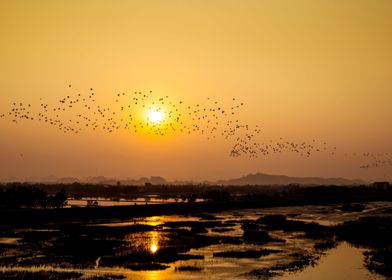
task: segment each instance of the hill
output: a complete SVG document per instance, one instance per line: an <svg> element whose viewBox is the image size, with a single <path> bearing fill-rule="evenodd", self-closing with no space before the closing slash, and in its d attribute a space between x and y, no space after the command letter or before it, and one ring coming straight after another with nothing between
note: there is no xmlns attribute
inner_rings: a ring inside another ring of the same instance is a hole
<svg viewBox="0 0 392 280"><path fill-rule="evenodd" d="M250 174L239 178L226 180L222 180L215 183L222 185L287 185L291 184L310 185L351 185L368 184L368 182L361 180L353 180L342 178L332 178L310 177L293 177L282 175L273 175L261 173L254 174Z"/></svg>

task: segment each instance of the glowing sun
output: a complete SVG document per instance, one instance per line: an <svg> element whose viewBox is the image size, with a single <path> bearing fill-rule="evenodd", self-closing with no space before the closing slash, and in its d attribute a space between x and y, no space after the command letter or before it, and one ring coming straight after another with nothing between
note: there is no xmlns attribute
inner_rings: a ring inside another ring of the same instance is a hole
<svg viewBox="0 0 392 280"><path fill-rule="evenodd" d="M158 110L151 110L147 112L147 115L148 121L154 124L158 124L162 122L165 118L165 116L163 112Z"/></svg>

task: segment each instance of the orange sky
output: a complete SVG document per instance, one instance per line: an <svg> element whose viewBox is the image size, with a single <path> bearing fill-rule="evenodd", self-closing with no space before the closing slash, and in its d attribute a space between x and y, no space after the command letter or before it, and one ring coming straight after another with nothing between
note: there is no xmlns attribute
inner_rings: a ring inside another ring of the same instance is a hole
<svg viewBox="0 0 392 280"><path fill-rule="evenodd" d="M282 138L297 142L317 140L338 148L336 154L318 153L306 158L287 152L278 155L234 158L229 156L233 142L219 137L209 141L204 136L172 133L163 137L153 137L121 130L111 134L87 130L77 134L66 134L40 122L25 121L15 124L8 118L0 118L0 178L27 178L51 175L84 177L98 175L125 177L160 175L170 179L217 179L237 177L252 172L262 172L300 176L339 176L377 180L385 178L392 180L392 166L362 169L358 167L367 161L351 153L390 153L383 160L392 158L391 136L392 96L392 2L388 0L366 1L362 0L236 1L225 0L199 1L154 1L150 0L130 1L75 1L26 1L0 1L0 62L0 115L9 111L13 102L39 103L40 98L51 104L68 94L87 93L92 86L100 104L109 104L118 92L153 91L155 97L168 95L174 100L183 100L188 104L204 103L208 96L227 105L234 97L245 103L237 117L251 126L260 125L262 132L256 140L263 142Z"/></svg>

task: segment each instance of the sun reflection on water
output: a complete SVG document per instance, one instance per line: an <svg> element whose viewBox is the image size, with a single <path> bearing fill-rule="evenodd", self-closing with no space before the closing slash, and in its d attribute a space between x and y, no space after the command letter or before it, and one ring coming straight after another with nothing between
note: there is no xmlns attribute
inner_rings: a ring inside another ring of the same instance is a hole
<svg viewBox="0 0 392 280"><path fill-rule="evenodd" d="M143 252L151 254L156 254L164 244L166 239L166 237L162 235L162 233L158 231L150 231L146 232L136 233L129 234L126 238L126 239L129 243L128 244L128 250L135 251Z"/></svg>
<svg viewBox="0 0 392 280"><path fill-rule="evenodd" d="M159 247L155 244L151 244L150 251L154 254L157 252L158 248Z"/></svg>
<svg viewBox="0 0 392 280"><path fill-rule="evenodd" d="M151 239L150 240L150 251L153 255L154 254L159 250L159 240L160 236L158 232L157 231L154 231L150 232L150 234Z"/></svg>

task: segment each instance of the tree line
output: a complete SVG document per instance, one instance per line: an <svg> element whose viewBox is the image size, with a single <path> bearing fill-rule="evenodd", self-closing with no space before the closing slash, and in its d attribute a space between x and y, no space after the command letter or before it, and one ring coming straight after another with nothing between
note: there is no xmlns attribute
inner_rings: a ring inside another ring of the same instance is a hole
<svg viewBox="0 0 392 280"><path fill-rule="evenodd" d="M15 186L10 188L2 188L0 192L0 207L3 208L60 208L66 205L67 198L67 194L64 188L56 193L52 195L48 195L45 191L37 187L33 186Z"/></svg>

